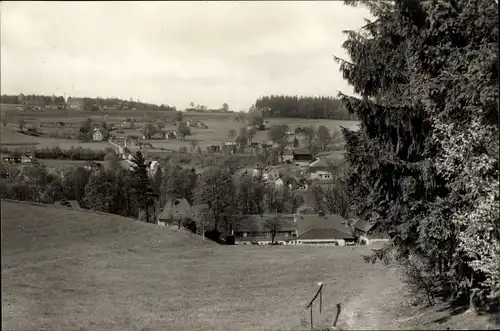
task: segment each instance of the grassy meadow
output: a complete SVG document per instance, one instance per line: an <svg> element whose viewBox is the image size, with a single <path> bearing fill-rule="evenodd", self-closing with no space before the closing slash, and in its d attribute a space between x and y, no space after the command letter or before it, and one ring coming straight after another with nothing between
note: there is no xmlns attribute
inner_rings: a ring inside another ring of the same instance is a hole
<svg viewBox="0 0 500 331"><path fill-rule="evenodd" d="M318 325L326 326L335 314L335 303L344 302L358 292L366 281L386 272L384 268L364 263L361 254L370 252L366 247L351 248L291 247L221 246L201 241L199 237L173 229L163 228L112 215L63 209L65 207L44 207L15 202L2 202L2 301L3 307L2 330L48 329L57 330L166 330L235 330L265 330L301 329L301 319L309 317L304 307L312 297L319 281L324 281L323 313L314 315Z"/></svg>
<svg viewBox="0 0 500 331"><path fill-rule="evenodd" d="M32 146L38 148L58 146L64 150L74 146L99 150L112 146L106 142L90 142L82 143L74 139L39 137L33 137L17 133L21 117L25 121L27 129L35 124L41 125L39 130L49 136L52 132L58 132L61 136L63 132L76 135L80 125L85 119L90 118L101 121L106 121L109 126L115 124L118 128L125 118L134 118L136 122L136 129L125 129L126 134L141 136L140 129L146 120L153 123L159 120L167 120L167 131L176 129L171 123L175 112L149 111L139 112L114 110L97 112L49 110L43 111L17 111L15 105L1 105L0 107L2 111L1 117L7 119L7 126L3 127L0 142L1 146L12 148ZM184 120L195 119L203 120L209 129L191 128L192 135L183 140L146 140L157 149L177 150L182 146L191 147L193 139L204 151L209 144L220 144L229 139L227 136L230 129L238 130L245 124L236 122L233 118L233 114L215 113L184 113ZM291 130L299 126L318 126L323 125L332 130L339 130L340 126L356 129L357 121L319 120L288 118L268 118L266 126L277 124L288 124ZM268 141L268 131L258 131L253 140L259 142ZM65 127L57 127L56 123L60 121L65 122Z"/></svg>
<svg viewBox="0 0 500 331"><path fill-rule="evenodd" d="M341 302L343 309L337 326L349 329L444 329L448 327L493 329L493 325L484 318L466 314L451 316L445 308L430 311L402 304L404 290L393 268L364 263L362 255L369 254L374 246L343 247L273 246L222 246L202 241L199 237L179 230L162 227L108 214L28 203L1 201L2 268L2 330L9 330L236 330L309 330L309 312L305 307L316 291L318 282L324 282L323 313L314 307L314 329L323 329L331 325L336 313L336 303Z"/></svg>

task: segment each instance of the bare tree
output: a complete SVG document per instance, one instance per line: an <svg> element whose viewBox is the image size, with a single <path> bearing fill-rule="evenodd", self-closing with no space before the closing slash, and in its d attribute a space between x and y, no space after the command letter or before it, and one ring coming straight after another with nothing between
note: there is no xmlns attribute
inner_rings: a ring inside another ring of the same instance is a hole
<svg viewBox="0 0 500 331"><path fill-rule="evenodd" d="M281 215L279 215L267 220L264 226L266 230L270 231L271 237L271 243L274 244L277 233L281 230L283 225L283 221Z"/></svg>
<svg viewBox="0 0 500 331"><path fill-rule="evenodd" d="M317 138L322 150L325 150L327 146L331 141L331 136L329 131L329 129L322 125L318 127L316 134Z"/></svg>

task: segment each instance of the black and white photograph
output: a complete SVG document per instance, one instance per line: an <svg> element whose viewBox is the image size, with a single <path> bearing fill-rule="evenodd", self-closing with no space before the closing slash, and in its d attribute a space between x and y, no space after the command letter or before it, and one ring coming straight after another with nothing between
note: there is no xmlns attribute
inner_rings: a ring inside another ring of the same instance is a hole
<svg viewBox="0 0 500 331"><path fill-rule="evenodd" d="M329 1L1 1L0 6L0 171L2 330L119 331L217 331L448 330L500 330L499 17L498 0L333 0Z"/></svg>

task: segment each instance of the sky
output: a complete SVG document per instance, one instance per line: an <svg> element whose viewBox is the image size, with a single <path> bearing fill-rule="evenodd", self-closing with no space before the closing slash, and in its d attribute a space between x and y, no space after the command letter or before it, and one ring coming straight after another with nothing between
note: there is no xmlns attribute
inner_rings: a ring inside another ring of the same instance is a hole
<svg viewBox="0 0 500 331"><path fill-rule="evenodd" d="M232 110L248 110L258 97L271 94L336 96L338 91L352 95L353 90L342 77L338 64L333 61L333 55L348 58L341 46L346 39L341 30L358 29L370 15L364 8L347 7L340 1L286 1L155 2L29 2L18 1L0 3L1 83L1 94L34 94L75 96L131 98L145 102L174 105L179 109L187 108L191 102L213 108L220 108L225 101Z"/></svg>

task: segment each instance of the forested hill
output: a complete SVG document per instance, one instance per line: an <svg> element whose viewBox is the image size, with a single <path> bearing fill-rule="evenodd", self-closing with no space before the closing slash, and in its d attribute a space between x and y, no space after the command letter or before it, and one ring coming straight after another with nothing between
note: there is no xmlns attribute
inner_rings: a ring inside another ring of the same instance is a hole
<svg viewBox="0 0 500 331"><path fill-rule="evenodd" d="M85 97L81 98L68 96L67 100L62 96L34 95L28 95L21 94L17 95L0 95L0 103L7 104L24 104L26 103L36 105L42 107L54 105L64 105L76 102L82 108L90 110L97 110L105 108L149 110L158 110L175 111L177 108L167 105L160 105L130 100L124 100L117 98L105 98L95 97L97 98Z"/></svg>
<svg viewBox="0 0 500 331"><path fill-rule="evenodd" d="M255 101L255 107L263 112L264 117L288 117L299 118L322 119L353 120L357 120L355 116L348 113L348 111L341 100L331 97L320 97L278 96L273 95L261 97Z"/></svg>

